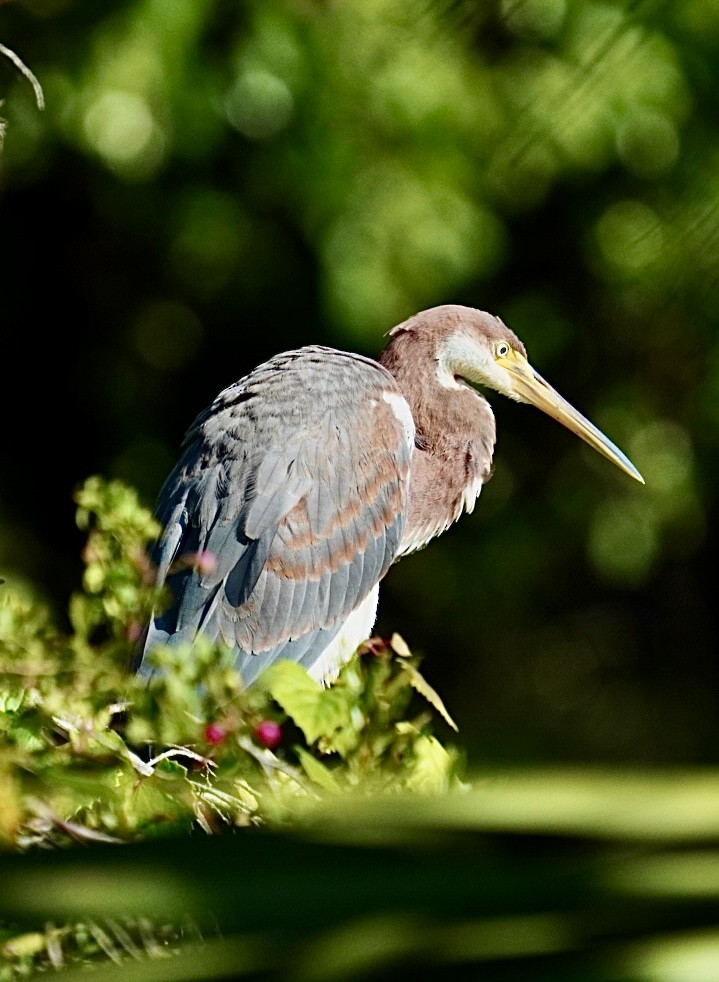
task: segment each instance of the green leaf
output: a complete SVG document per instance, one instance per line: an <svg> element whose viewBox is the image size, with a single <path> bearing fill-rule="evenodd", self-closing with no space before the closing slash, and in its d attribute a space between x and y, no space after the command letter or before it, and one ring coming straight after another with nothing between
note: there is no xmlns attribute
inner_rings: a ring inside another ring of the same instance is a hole
<svg viewBox="0 0 719 982"><path fill-rule="evenodd" d="M351 724L350 704L351 696L346 690L328 688L324 689L312 679L303 667L295 662L281 661L271 666L264 674L262 680L263 686L302 731L308 743L312 744L322 737L330 737L339 729Z"/></svg>
<svg viewBox="0 0 719 982"><path fill-rule="evenodd" d="M412 791L424 793L447 791L452 764L452 758L436 737L422 735L413 744L414 758L411 772L407 782L407 787Z"/></svg>
<svg viewBox="0 0 719 982"><path fill-rule="evenodd" d="M396 631L390 639L389 645L395 653L401 657L406 658L411 657L411 652L409 647L403 638Z"/></svg>
<svg viewBox="0 0 719 982"><path fill-rule="evenodd" d="M458 728L446 709L440 697L411 662L403 661L402 667L409 677L410 683L414 689L424 697L440 714L454 731L457 732Z"/></svg>
<svg viewBox="0 0 719 982"><path fill-rule="evenodd" d="M316 784L329 792L336 793L340 792L340 786L329 769L320 761L315 758L306 750L300 746L296 746L294 749L298 756L302 767L309 778Z"/></svg>
<svg viewBox="0 0 719 982"><path fill-rule="evenodd" d="M0 713L8 714L18 712L22 705L25 697L25 691L23 690L14 693L10 692L0 692Z"/></svg>

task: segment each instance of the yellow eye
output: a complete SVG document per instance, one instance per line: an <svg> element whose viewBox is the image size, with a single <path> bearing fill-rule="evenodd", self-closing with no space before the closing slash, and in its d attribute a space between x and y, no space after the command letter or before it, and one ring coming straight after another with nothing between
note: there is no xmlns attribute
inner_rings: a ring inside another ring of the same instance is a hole
<svg viewBox="0 0 719 982"><path fill-rule="evenodd" d="M510 351L510 347L508 343L504 342L498 342L496 346L495 353L497 358L502 358L507 356Z"/></svg>

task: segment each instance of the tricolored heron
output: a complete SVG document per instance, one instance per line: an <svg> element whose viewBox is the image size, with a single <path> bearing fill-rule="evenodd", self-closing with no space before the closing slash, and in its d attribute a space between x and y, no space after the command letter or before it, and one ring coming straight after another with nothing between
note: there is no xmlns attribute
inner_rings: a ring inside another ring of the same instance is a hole
<svg viewBox="0 0 719 982"><path fill-rule="evenodd" d="M143 652L159 644L189 644L199 632L235 651L237 667L247 685L267 666L279 658L300 661L315 679L328 683L371 632L376 617L379 584L394 561L424 546L472 508L489 476L497 432L490 403L469 383L483 384L517 401L531 403L552 416L636 480L644 482L634 465L610 440L553 389L528 363L524 345L498 317L466 306L444 305L423 311L393 328L378 361L316 344L278 354L224 390L196 419L185 436L182 455L161 489L156 514L164 529L155 549L159 583L169 585L170 605L156 613L148 630Z"/></svg>

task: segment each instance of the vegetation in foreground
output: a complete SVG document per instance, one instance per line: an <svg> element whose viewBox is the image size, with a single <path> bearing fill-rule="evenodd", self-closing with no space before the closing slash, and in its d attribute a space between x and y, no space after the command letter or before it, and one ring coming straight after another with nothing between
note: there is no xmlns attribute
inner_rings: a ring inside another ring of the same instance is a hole
<svg viewBox="0 0 719 982"><path fill-rule="evenodd" d="M371 640L329 688L321 688L297 663L278 662L253 686L245 690L228 651L198 642L191 650L161 649L154 653L154 675L146 682L127 672L134 646L154 604L163 602L154 585L147 547L159 529L130 486L93 477L76 494L78 525L87 532L82 588L69 603L70 633L62 633L27 588L7 581L0 586L0 833L6 849L19 851L94 842L134 842L164 835L201 833L215 835L250 826L279 826L297 822L322 796L350 789L431 792L460 786L461 755L454 746L445 746L432 731L438 716L454 726L441 701L419 673L418 660L399 637ZM4 955L27 965L36 955L52 963L53 944L107 955L97 929L59 929L51 942L45 934L17 935L7 926Z"/></svg>

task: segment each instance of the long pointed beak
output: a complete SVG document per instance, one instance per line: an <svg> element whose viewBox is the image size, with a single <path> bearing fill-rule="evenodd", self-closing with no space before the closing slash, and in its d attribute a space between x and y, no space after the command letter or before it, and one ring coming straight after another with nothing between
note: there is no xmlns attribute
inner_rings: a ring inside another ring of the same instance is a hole
<svg viewBox="0 0 719 982"><path fill-rule="evenodd" d="M512 351L510 357L498 359L498 363L507 371L510 378L510 388L517 398L535 406L562 424L631 477L643 484L645 483L641 474L624 453L595 426L558 393L541 375L535 371L524 356L516 351Z"/></svg>

